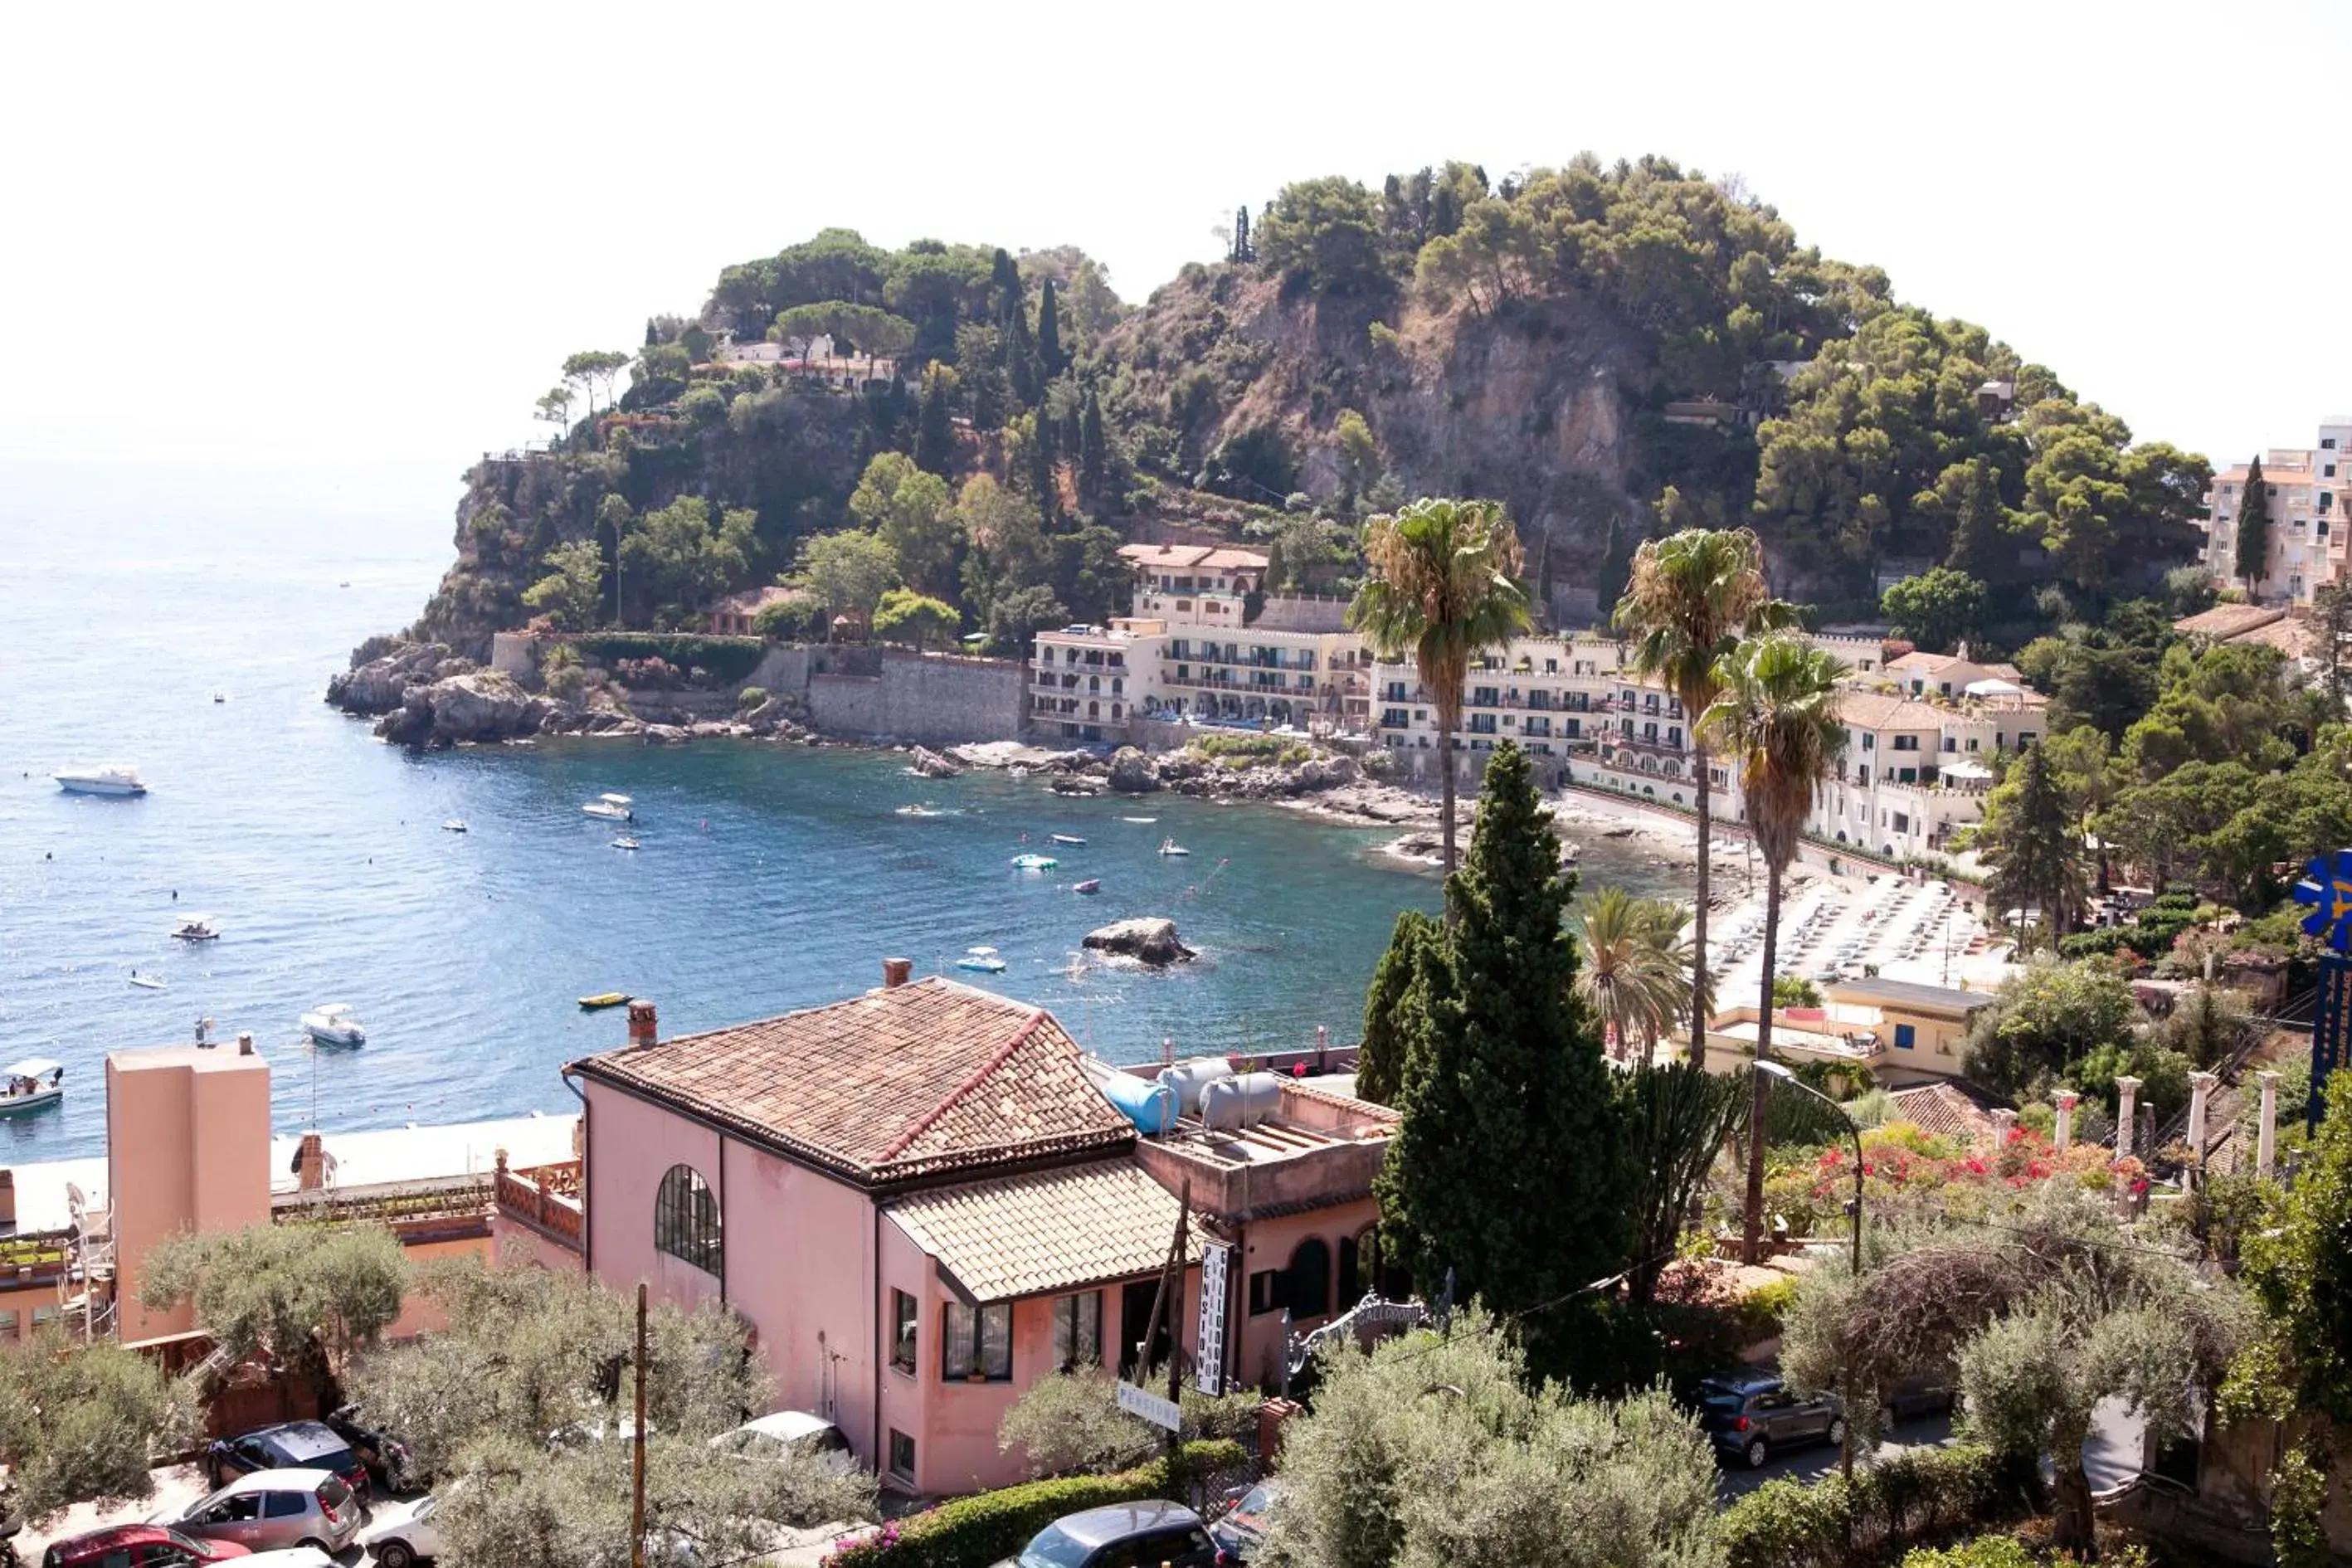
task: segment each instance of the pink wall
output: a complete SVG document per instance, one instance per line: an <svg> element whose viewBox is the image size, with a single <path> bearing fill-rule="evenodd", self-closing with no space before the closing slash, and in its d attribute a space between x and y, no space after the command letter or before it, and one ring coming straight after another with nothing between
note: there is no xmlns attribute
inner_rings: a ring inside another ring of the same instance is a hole
<svg viewBox="0 0 2352 1568"><path fill-rule="evenodd" d="M630 1290L640 1281L649 1284L656 1299L687 1308L719 1297L719 1280L681 1259L657 1251L654 1244L655 1197L663 1176L674 1163L692 1165L715 1190L720 1190L719 1136L687 1121L593 1082L586 1085L589 1121L587 1179L593 1185L587 1208L588 1256L597 1275L616 1289ZM722 1235L729 1214L721 1192Z"/></svg>
<svg viewBox="0 0 2352 1568"><path fill-rule="evenodd" d="M1378 1205L1370 1197L1300 1215L1252 1222L1245 1226L1244 1255L1233 1265L1233 1302L1230 1336L1235 1342L1237 1359L1228 1363L1236 1377L1271 1391L1279 1387L1278 1351L1282 1337L1282 1316L1279 1310L1254 1317L1249 1314L1248 1275L1256 1272L1287 1268L1299 1243L1311 1237L1321 1239L1328 1249L1331 1271L1328 1299L1332 1310L1323 1315L1293 1319L1293 1331L1306 1332L1351 1307L1360 1297L1350 1283L1339 1279L1341 1239L1355 1237L1378 1220Z"/></svg>
<svg viewBox="0 0 2352 1568"><path fill-rule="evenodd" d="M176 1232L236 1229L269 1221L269 1070L265 1059L228 1045L214 1048L171 1047L112 1052L107 1061L109 1192L117 1250L120 1333L130 1342L184 1332L193 1325L189 1308L151 1312L137 1300L144 1253L158 1241Z"/></svg>

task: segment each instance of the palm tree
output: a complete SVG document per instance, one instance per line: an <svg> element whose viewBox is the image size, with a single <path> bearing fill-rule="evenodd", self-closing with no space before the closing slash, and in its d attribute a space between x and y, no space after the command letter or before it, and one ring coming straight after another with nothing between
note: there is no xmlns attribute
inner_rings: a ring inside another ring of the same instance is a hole
<svg viewBox="0 0 2352 1568"><path fill-rule="evenodd" d="M1612 1034L1618 1049L1624 1052L1639 1038L1644 1065L1651 1063L1656 1039L1675 1019L1688 984L1689 947L1682 936L1688 912L1671 900L1636 898L1621 887L1604 887L1584 901L1577 921L1586 953L1576 980L1577 989Z"/></svg>
<svg viewBox="0 0 2352 1568"><path fill-rule="evenodd" d="M1454 734L1460 719L1464 684L1475 659L1531 626L1528 595L1519 575L1523 561L1520 544L1501 504L1486 500L1432 498L1415 501L1392 516L1375 517L1368 526L1365 552L1370 571L1348 610L1348 624L1363 633L1377 657L1394 661L1410 652L1436 716L1441 766L1444 865L1449 879L1456 867Z"/></svg>
<svg viewBox="0 0 2352 1568"><path fill-rule="evenodd" d="M1698 736L1695 722L1717 696L1717 665L1739 638L1792 623L1794 608L1770 597L1763 574L1761 543L1752 530L1689 530L1643 543L1634 558L1626 593L1614 610L1613 626L1632 645L1632 668L1643 678L1664 682L1694 726L1692 752L1698 846L1692 942L1691 1061L1703 1064L1706 1006L1706 923L1710 894L1711 792L1708 747Z"/></svg>
<svg viewBox="0 0 2352 1568"><path fill-rule="evenodd" d="M1748 825L1767 869L1766 910L1755 1060L1769 1059L1779 916L1784 875L1794 856L1820 783L1831 769L1846 733L1836 716L1843 664L1793 635L1776 633L1742 642L1718 662L1718 695L1700 717L1698 731L1738 760ZM1742 1254L1746 1262L1757 1262L1761 1231L1764 1153L1762 1135L1768 1074L1753 1072Z"/></svg>

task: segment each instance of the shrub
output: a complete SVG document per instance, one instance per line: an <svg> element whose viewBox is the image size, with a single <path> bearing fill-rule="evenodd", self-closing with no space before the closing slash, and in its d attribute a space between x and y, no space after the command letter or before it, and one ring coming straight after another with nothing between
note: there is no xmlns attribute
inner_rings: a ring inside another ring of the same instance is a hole
<svg viewBox="0 0 2352 1568"><path fill-rule="evenodd" d="M732 683L748 678L766 651L760 637L702 636L689 634L604 633L573 637L573 645L586 657L612 666L629 659L658 659L681 670L698 665L719 682Z"/></svg>
<svg viewBox="0 0 2352 1568"><path fill-rule="evenodd" d="M1039 1480L951 1501L897 1522L893 1528L844 1545L825 1558L826 1568L970 1568L1015 1556L1034 1534L1067 1513L1138 1499L1178 1494L1191 1478L1237 1468L1248 1459L1240 1445L1228 1441L1189 1442L1178 1454L1173 1467L1163 1458L1113 1475Z"/></svg>
<svg viewBox="0 0 2352 1568"><path fill-rule="evenodd" d="M770 695L766 689L756 686L746 686L738 692L736 700L737 710L743 711L756 708L769 700Z"/></svg>
<svg viewBox="0 0 2352 1568"><path fill-rule="evenodd" d="M1837 1474L1810 1484L1774 1479L1740 1499L1722 1514L1718 1529L1729 1568L1843 1568L1853 1563L1885 1558L1913 1542L1943 1539L1962 1530L2000 1523L2025 1512L2025 1498L2007 1479L1990 1450L1967 1444L1950 1447L1909 1449L1855 1470L1851 1479Z"/></svg>
<svg viewBox="0 0 2352 1568"><path fill-rule="evenodd" d="M2013 1535L1985 1535L1942 1550L1922 1548L1909 1552L1903 1560L1902 1568L2039 1568L2039 1560Z"/></svg>

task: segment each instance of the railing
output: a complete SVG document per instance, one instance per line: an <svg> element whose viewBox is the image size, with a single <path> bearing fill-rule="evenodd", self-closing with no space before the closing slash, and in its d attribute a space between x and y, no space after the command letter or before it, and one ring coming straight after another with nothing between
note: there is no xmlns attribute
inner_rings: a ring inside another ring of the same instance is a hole
<svg viewBox="0 0 2352 1568"><path fill-rule="evenodd" d="M517 1171L500 1166L495 1174L496 1205L500 1214L525 1223L551 1239L578 1250L583 1242L583 1211L580 1197L581 1163L574 1161Z"/></svg>

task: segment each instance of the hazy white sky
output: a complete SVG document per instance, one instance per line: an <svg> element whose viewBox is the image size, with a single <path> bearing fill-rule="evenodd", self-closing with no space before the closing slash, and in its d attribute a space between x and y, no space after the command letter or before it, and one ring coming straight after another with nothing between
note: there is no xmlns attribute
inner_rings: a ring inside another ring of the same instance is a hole
<svg viewBox="0 0 2352 1568"><path fill-rule="evenodd" d="M13 6L0 21L0 292L11 318L0 363L0 459L225 462L425 475L449 498L471 457L540 434L528 414L569 350L635 345L647 313L694 310L720 268L839 224L888 245L926 235L1029 247L1073 241L1106 261L1123 297L1140 299L1187 259L1214 255L1211 226L1239 200L1261 203L1286 180L1338 171L1365 179L1457 155L1500 174L1591 149L1608 158L1654 151L1713 174L1737 172L1826 253L1885 266L1903 298L1980 321L2150 436L2225 458L2307 439L2323 413L2352 410L2352 313L2338 308L2352 225L2338 164L2352 5L2338 4L1635 4L1177 5L1037 7L853 4Z"/></svg>

